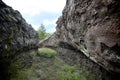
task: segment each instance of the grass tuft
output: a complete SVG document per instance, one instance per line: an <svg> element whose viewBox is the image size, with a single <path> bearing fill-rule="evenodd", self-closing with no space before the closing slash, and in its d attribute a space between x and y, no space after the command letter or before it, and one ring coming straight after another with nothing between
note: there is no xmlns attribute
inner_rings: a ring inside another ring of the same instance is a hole
<svg viewBox="0 0 120 80"><path fill-rule="evenodd" d="M39 48L38 51L38 55L41 56L45 57L50 58L54 57L57 53L55 50L48 48Z"/></svg>

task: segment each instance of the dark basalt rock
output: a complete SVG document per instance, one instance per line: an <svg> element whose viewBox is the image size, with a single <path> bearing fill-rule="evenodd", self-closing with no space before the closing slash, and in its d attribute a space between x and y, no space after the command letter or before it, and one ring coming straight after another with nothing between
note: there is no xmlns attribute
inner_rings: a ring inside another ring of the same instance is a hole
<svg viewBox="0 0 120 80"><path fill-rule="evenodd" d="M7 7L1 0L0 7L1 7L0 10L0 37L1 35L0 40L0 52L4 52L9 50L10 51L18 51L24 49L28 49L35 48L37 43L38 43L38 36L37 32L33 29L31 25L26 23L26 21L24 20L19 12L12 9L13 8Z"/></svg>
<svg viewBox="0 0 120 80"><path fill-rule="evenodd" d="M9 7L4 3L2 1L2 0L0 0L0 8L2 8Z"/></svg>
<svg viewBox="0 0 120 80"><path fill-rule="evenodd" d="M29 58L29 61L24 56L23 55L24 55L28 57L29 57L29 55L24 53L24 54L22 55L22 52L24 52L31 49L37 48L38 41L39 41L37 32L33 29L31 25L26 23L26 22L18 11L14 10L10 7L5 4L2 0L0 0L0 80L10 80L10 76L15 74L17 73L13 72L13 74L10 74L13 70L9 69L11 64L12 63L16 62L17 64L24 61L19 61L22 59L20 58L15 61L13 61L17 56L21 54L26 62L25 65L29 64L30 59L31 60L33 59ZM15 68L16 68L17 71L17 68L15 67L12 67L12 69L14 69L15 72ZM20 66L23 64L19 65ZM16 66L15 64L14 66ZM11 72L9 72L10 70ZM23 68L24 70L24 67Z"/></svg>

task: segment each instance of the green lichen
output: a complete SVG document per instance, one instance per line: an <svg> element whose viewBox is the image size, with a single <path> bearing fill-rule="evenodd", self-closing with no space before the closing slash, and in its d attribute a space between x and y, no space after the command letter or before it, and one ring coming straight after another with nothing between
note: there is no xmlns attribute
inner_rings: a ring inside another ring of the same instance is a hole
<svg viewBox="0 0 120 80"><path fill-rule="evenodd" d="M11 21L12 21L13 17L11 14L7 14L8 19Z"/></svg>
<svg viewBox="0 0 120 80"><path fill-rule="evenodd" d="M3 57L7 57L7 59L10 55L11 49L11 40L12 42L11 36L9 36L3 41L6 43L5 46L6 51L4 52Z"/></svg>
<svg viewBox="0 0 120 80"><path fill-rule="evenodd" d="M19 33L22 37L24 32L21 26L19 26Z"/></svg>
<svg viewBox="0 0 120 80"><path fill-rule="evenodd" d="M9 34L8 35L6 39L5 40L6 44L6 48L7 52L10 52L11 48L11 45L13 36L14 32L13 34L14 30L14 27L12 25L11 29L11 33Z"/></svg>
<svg viewBox="0 0 120 80"><path fill-rule="evenodd" d="M21 53L21 55L17 55L10 63L11 63L8 70L8 74L10 75L10 80L31 80L29 79L35 76L32 76L33 72L34 71L32 71L34 67L32 65L32 61L31 63L32 60L32 58L30 57L28 58L28 56L31 56L33 55L34 57L35 51L31 51L29 52ZM30 59L31 59L31 61L29 60L28 62L27 59ZM33 80L35 80L34 78Z"/></svg>

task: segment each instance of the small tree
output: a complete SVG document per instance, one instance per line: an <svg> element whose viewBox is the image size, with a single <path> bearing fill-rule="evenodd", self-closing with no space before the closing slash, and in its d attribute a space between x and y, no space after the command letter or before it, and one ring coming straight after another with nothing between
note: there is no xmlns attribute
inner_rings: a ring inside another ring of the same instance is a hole
<svg viewBox="0 0 120 80"><path fill-rule="evenodd" d="M46 36L47 38L46 31L46 30L43 24L42 23L38 30L39 38L41 40L45 38Z"/></svg>

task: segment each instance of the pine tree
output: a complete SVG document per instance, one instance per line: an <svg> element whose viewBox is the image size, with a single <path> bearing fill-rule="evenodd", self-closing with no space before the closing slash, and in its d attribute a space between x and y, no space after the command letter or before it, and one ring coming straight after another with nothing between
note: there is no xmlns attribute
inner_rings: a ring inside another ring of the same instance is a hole
<svg viewBox="0 0 120 80"><path fill-rule="evenodd" d="M46 36L47 38L46 34L46 30L43 24L42 23L38 30L39 38L41 40L45 38Z"/></svg>

